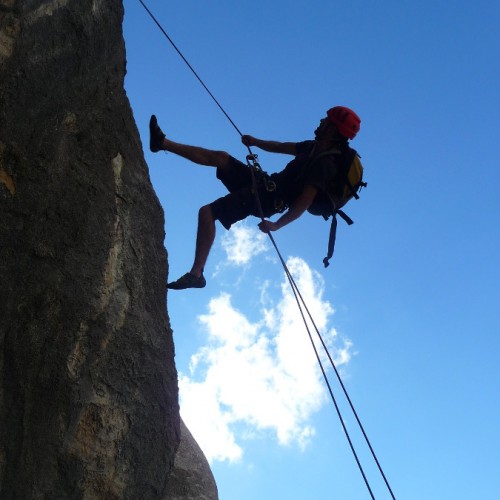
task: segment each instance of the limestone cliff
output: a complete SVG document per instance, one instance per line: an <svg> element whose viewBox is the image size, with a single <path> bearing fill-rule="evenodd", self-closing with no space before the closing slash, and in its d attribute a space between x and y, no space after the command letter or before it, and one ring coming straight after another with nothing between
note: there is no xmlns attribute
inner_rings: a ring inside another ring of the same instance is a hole
<svg viewBox="0 0 500 500"><path fill-rule="evenodd" d="M180 438L177 377L174 361L174 349L166 308L167 257L164 248L163 212L152 188L139 137L124 89L125 52L121 26L124 11L121 0L0 0L0 499L63 498L141 499L166 498L166 486Z"/></svg>

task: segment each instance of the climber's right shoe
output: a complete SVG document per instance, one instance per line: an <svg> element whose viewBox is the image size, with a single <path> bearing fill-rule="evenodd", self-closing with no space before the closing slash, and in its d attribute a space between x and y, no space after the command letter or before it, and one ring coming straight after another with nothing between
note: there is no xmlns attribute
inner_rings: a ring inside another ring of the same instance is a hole
<svg viewBox="0 0 500 500"><path fill-rule="evenodd" d="M206 281L203 274L199 277L196 276L188 272L176 281L167 284L167 288L176 290L180 290L190 288L204 288L206 285Z"/></svg>
<svg viewBox="0 0 500 500"><path fill-rule="evenodd" d="M161 150L163 142L165 135L162 131L158 125L156 116L152 115L150 119L149 125L150 133L150 150L155 153Z"/></svg>

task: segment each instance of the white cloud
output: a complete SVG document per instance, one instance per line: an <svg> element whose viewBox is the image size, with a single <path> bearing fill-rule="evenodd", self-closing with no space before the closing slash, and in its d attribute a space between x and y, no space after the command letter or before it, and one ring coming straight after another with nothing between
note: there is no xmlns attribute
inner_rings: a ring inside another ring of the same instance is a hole
<svg viewBox="0 0 500 500"><path fill-rule="evenodd" d="M181 415L210 461L219 460L237 461L242 457L244 440L249 436L272 432L280 445L296 445L302 448L308 445L315 432L310 420L327 400L320 370L295 302L287 283L282 282L280 298L273 304L267 291L260 296L266 300L262 305L261 317L255 323L233 306L230 294L224 293L210 301L207 313L198 318L207 335L207 344L192 356L189 375L180 375ZM323 298L323 279L301 259L290 258L288 265L319 328L339 364L348 363L350 356L350 342L345 342L340 348L335 330L328 325L334 311L332 305ZM263 289L267 289L268 283L262 283Z"/></svg>
<svg viewBox="0 0 500 500"><path fill-rule="evenodd" d="M182 396L182 407L181 411L184 420L193 435L197 437L198 441L210 460L228 460L232 462L239 460L244 450L235 442L235 437L229 426L231 422L230 415L221 411L220 403L214 395L216 388L211 386L208 381L197 383L184 376L179 376L179 389Z"/></svg>
<svg viewBox="0 0 500 500"><path fill-rule="evenodd" d="M246 222L242 221L232 226L230 231L226 232L221 239L222 246L227 256L227 260L230 264L239 266L248 264L252 258L268 250L267 236L259 230L253 227L249 226Z"/></svg>

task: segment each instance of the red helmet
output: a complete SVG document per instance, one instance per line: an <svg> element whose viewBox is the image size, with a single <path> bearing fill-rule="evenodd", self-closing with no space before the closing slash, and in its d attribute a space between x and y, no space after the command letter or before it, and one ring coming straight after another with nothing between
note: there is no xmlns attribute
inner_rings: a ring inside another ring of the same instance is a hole
<svg viewBox="0 0 500 500"><path fill-rule="evenodd" d="M335 106L327 111L327 115L331 122L335 124L340 134L349 139L353 139L359 131L361 120L357 114L352 110L346 107L340 106Z"/></svg>

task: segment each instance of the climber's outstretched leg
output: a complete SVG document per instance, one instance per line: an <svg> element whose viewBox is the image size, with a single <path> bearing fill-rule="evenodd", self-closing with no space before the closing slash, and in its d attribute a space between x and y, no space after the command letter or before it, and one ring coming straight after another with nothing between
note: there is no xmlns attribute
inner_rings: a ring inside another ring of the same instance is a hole
<svg viewBox="0 0 500 500"><path fill-rule="evenodd" d="M186 145L175 142L167 138L160 128L157 122L156 116L152 114L149 125L150 131L150 151L155 152L163 150L168 151L183 157L195 163L200 165L217 167L223 170L227 167L229 163L230 155L224 151L211 150L195 146Z"/></svg>

